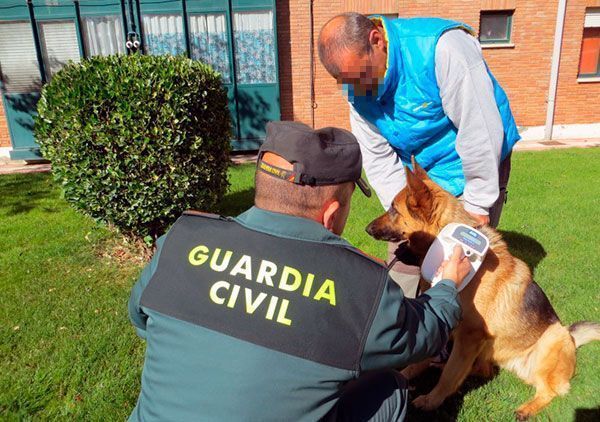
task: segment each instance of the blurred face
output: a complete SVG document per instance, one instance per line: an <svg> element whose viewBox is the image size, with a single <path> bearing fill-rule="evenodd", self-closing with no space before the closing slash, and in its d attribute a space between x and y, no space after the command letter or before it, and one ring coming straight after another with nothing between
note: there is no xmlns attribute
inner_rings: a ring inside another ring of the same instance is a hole
<svg viewBox="0 0 600 422"><path fill-rule="evenodd" d="M383 82L387 66L387 47L384 36L377 28L370 32L369 39L371 49L367 54L359 55L351 51L345 51L340 53L338 67L339 65L340 73L338 79L338 83L352 85L354 88L355 95L373 95L377 94L378 88Z"/></svg>

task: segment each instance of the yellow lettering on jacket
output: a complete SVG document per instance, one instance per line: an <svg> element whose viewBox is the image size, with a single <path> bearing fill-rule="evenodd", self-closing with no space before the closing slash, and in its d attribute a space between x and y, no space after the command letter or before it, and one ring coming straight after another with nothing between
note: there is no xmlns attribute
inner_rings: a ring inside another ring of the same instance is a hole
<svg viewBox="0 0 600 422"><path fill-rule="evenodd" d="M331 305L332 306L336 306L336 302L335 287L334 281L327 278L315 295L314 299L318 301L322 299L328 299Z"/></svg>
<svg viewBox="0 0 600 422"><path fill-rule="evenodd" d="M259 283L264 283L272 287L274 286L272 278L278 271L277 265L272 262L266 260L262 260L260 266L257 277L256 282Z"/></svg>
<svg viewBox="0 0 600 422"><path fill-rule="evenodd" d="M227 307L232 308L234 307L238 297L240 289L240 286L238 285L234 285L232 291L231 295L227 304Z"/></svg>
<svg viewBox="0 0 600 422"><path fill-rule="evenodd" d="M252 290L248 288L245 288L245 292L246 312L252 315L265 299L267 296L267 294L263 292L259 293L257 297L253 301L252 296Z"/></svg>
<svg viewBox="0 0 600 422"><path fill-rule="evenodd" d="M217 291L220 289L224 289L228 290L231 284L225 281L216 281L218 282L214 283L210 290L209 295L210 299L215 303L221 305L225 302L225 298L221 297L217 295Z"/></svg>
<svg viewBox="0 0 600 422"><path fill-rule="evenodd" d="M297 269L288 266L284 266L281 277L279 285L279 289L289 291L294 291L298 289L301 285L302 277L301 273ZM293 277L293 282L289 283L290 276Z"/></svg>
<svg viewBox="0 0 600 422"><path fill-rule="evenodd" d="M286 325L290 326L292 322L291 320L286 317L287 310L288 308L289 302L287 299L283 299L279 311L277 318L277 322Z"/></svg>
<svg viewBox="0 0 600 422"><path fill-rule="evenodd" d="M269 320L272 320L276 309L278 300L279 298L276 296L271 296L265 318Z"/></svg>
<svg viewBox="0 0 600 422"><path fill-rule="evenodd" d="M310 273L307 276L303 290L302 295L306 297L309 297L310 295L314 279L314 274Z"/></svg>
<svg viewBox="0 0 600 422"><path fill-rule="evenodd" d="M215 271L220 272L224 271L228 266L232 256L233 252L231 251L226 251L223 260L219 265L217 262L222 249L216 248L211 259L210 264L210 268Z"/></svg>
<svg viewBox="0 0 600 422"><path fill-rule="evenodd" d="M316 301L324 301L334 308L337 304L335 281L327 277L320 286L314 274L309 272L303 273L296 268L286 265L278 265L271 261L263 259L253 267L252 256L244 254L234 256L234 251L217 248L211 249L205 245L197 245L190 250L187 257L190 264L196 267L208 263L211 270L220 273L227 272L231 276L244 279L248 281L255 281L257 289L222 280L214 282L210 287L208 292L210 300L214 303L232 309L239 309L249 315L262 314L265 319L287 326L292 326L292 319L288 316L294 308L294 301L306 298ZM284 294L287 298L279 297L269 293L260 291L264 285L287 292L297 292Z"/></svg>
<svg viewBox="0 0 600 422"><path fill-rule="evenodd" d="M188 256L189 261L192 265L197 266L201 265L207 261L209 249L203 245L199 245L191 250Z"/></svg>
<svg viewBox="0 0 600 422"><path fill-rule="evenodd" d="M248 281L252 281L251 264L251 257L247 255L243 255L238 262L231 271L230 275L234 276L238 274L243 274Z"/></svg>

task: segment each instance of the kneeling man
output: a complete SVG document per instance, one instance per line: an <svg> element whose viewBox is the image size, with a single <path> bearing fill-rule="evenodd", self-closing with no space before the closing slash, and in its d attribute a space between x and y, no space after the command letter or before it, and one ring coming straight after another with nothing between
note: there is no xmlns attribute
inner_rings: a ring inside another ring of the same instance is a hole
<svg viewBox="0 0 600 422"><path fill-rule="evenodd" d="M367 256L340 237L346 223L355 183L366 193L371 193L361 178L361 154L356 138L345 130L330 128L316 130L294 122L280 122L267 125L267 138L260 151L255 178L255 206L234 219L187 211L158 242L158 250L133 289L129 304L130 317L139 335L147 342L140 397L129 420L317 420L325 417L329 420L365 419L402 420L406 412L407 388L405 380L394 369L439 353L460 316L456 286L468 272L469 264L458 252L444 270L445 279L418 299L406 299L381 263Z"/></svg>

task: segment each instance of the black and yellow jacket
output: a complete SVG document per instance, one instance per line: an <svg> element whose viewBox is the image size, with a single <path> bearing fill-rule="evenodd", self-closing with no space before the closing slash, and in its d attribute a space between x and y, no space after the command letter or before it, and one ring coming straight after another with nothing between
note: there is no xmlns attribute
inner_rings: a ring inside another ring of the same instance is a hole
<svg viewBox="0 0 600 422"><path fill-rule="evenodd" d="M405 299L401 289L389 278L386 268L313 221L252 208L235 219L183 215L159 242L157 252L133 289L129 305L130 317L140 336L146 339L147 345L140 396L130 420L319 420L336 404L341 385L368 370L389 367L402 367L439 352L461 315L453 282L443 281L417 299Z"/></svg>

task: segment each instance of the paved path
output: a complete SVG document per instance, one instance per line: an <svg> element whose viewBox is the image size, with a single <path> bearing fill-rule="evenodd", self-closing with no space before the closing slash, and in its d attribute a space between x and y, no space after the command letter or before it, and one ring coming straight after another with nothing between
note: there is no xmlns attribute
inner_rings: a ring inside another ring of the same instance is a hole
<svg viewBox="0 0 600 422"><path fill-rule="evenodd" d="M535 151L553 149L558 149L571 148L575 147L579 148L600 147L600 138L591 138L587 139L558 140L544 141L519 141L515 146L514 151Z"/></svg>
<svg viewBox="0 0 600 422"><path fill-rule="evenodd" d="M575 147L579 148L600 147L600 138L591 138L589 139L555 140L549 141L521 141L516 144L515 151L538 151L542 150L572 148ZM24 161L16 160L11 160L5 157L0 157L0 175L5 174L48 172L52 169L50 163L33 163L29 164ZM231 161L235 164L239 164L255 162L257 158L257 154L253 152L249 154L235 154L231 156Z"/></svg>
<svg viewBox="0 0 600 422"><path fill-rule="evenodd" d="M11 160L8 158L0 157L0 175L5 174L33 173L48 172L52 169L50 163L46 162L37 162L29 164L27 162L20 160Z"/></svg>

